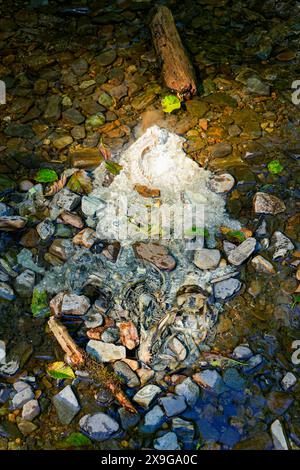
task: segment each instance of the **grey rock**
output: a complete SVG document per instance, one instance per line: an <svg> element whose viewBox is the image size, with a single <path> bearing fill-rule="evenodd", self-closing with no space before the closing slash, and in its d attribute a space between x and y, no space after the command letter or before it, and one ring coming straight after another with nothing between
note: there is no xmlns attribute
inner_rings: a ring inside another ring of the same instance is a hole
<svg viewBox="0 0 300 470"><path fill-rule="evenodd" d="M245 381L243 378L235 368L227 368L223 374L223 380L226 385L231 388L235 390L243 390L245 387Z"/></svg>
<svg viewBox="0 0 300 470"><path fill-rule="evenodd" d="M282 388L286 391L293 387L297 382L297 378L296 377L293 373L289 372L287 372L281 381Z"/></svg>
<svg viewBox="0 0 300 470"><path fill-rule="evenodd" d="M2 364L0 364L0 375L9 376L13 376L18 370L20 366L20 364L19 360L15 359L11 359L11 360L6 359L6 362Z"/></svg>
<svg viewBox="0 0 300 470"><path fill-rule="evenodd" d="M82 124L85 120L85 118L78 110L74 108L70 108L63 112L63 118L64 122L65 122L72 125L77 125ZM84 138L85 134L85 132L83 136L79 138Z"/></svg>
<svg viewBox="0 0 300 470"><path fill-rule="evenodd" d="M192 379L190 377L186 379L181 383L175 386L175 392L176 394L184 397L188 405L192 407L194 406L199 396L199 389L198 385L194 383Z"/></svg>
<svg viewBox="0 0 300 470"><path fill-rule="evenodd" d="M246 365L245 363L244 369L246 372L250 372L251 371L263 363L263 358L260 354L256 354L258 355L252 356L248 361Z"/></svg>
<svg viewBox="0 0 300 470"><path fill-rule="evenodd" d="M33 261L33 256L32 252L28 249L27 248L23 248L19 253L17 256L18 263L24 268L39 274L44 274L44 268L37 266Z"/></svg>
<svg viewBox="0 0 300 470"><path fill-rule="evenodd" d="M186 409L187 405L184 397L182 396L177 396L173 395L169 395L161 398L160 402L164 409L167 416L170 417L175 416L181 413Z"/></svg>
<svg viewBox="0 0 300 470"><path fill-rule="evenodd" d="M16 278L14 286L17 293L22 297L29 297L31 296L34 289L35 283L35 274L32 270L27 269Z"/></svg>
<svg viewBox="0 0 300 470"><path fill-rule="evenodd" d="M236 347L233 352L233 357L238 360L246 360L251 359L249 358L253 356L253 354L251 350L248 346L242 345L240 345Z"/></svg>
<svg viewBox="0 0 300 470"><path fill-rule="evenodd" d="M152 433L159 429L165 421L166 419L165 415L162 409L159 405L155 405L150 411L145 414L144 420L144 424L142 428L142 431Z"/></svg>
<svg viewBox="0 0 300 470"><path fill-rule="evenodd" d="M165 450L180 450L180 447L178 443L177 436L174 432L169 432L154 440L154 444L153 445L156 450L164 451Z"/></svg>
<svg viewBox="0 0 300 470"><path fill-rule="evenodd" d="M84 215L88 217L94 217L97 211L103 209L105 206L105 204L101 199L94 196L83 196L81 202L81 209Z"/></svg>
<svg viewBox="0 0 300 470"><path fill-rule="evenodd" d="M20 391L15 394L12 400L12 403L13 409L19 409L23 407L27 402L35 398L34 394L30 386L27 386L27 387Z"/></svg>
<svg viewBox="0 0 300 470"><path fill-rule="evenodd" d="M118 412L121 423L122 428L125 430L135 427L138 423L140 419L140 417L138 413L132 413L128 411L124 408L119 408Z"/></svg>
<svg viewBox="0 0 300 470"><path fill-rule="evenodd" d="M37 400L34 399L29 401L23 406L22 413L22 419L27 421L31 421L35 418L40 414L40 409L39 404Z"/></svg>
<svg viewBox="0 0 300 470"><path fill-rule="evenodd" d="M285 211L286 207L284 203L280 199L275 196L262 192L258 192L255 196L253 201L254 209L255 213L261 214L262 213L275 215Z"/></svg>
<svg viewBox="0 0 300 470"><path fill-rule="evenodd" d="M92 439L99 441L103 441L112 438L119 430L119 424L112 418L106 414L101 412L92 415L90 414L84 416L80 419L79 424L82 431L88 435Z"/></svg>
<svg viewBox="0 0 300 470"><path fill-rule="evenodd" d="M59 419L62 424L70 424L73 419L80 410L81 408L75 395L70 384L63 389L63 390L53 397L53 403L56 409Z"/></svg>
<svg viewBox="0 0 300 470"><path fill-rule="evenodd" d="M61 309L62 314L67 315L83 315L87 312L90 307L90 303L89 299L85 296L84 295L70 294L65 294L63 298Z"/></svg>
<svg viewBox="0 0 300 470"><path fill-rule="evenodd" d="M277 260L277 259L285 257L288 253L290 251L294 250L294 245L289 238L285 236L282 232L278 231L275 231L271 239L271 245L270 249L274 251L273 256L273 260Z"/></svg>
<svg viewBox="0 0 300 470"><path fill-rule="evenodd" d="M241 283L238 279L232 278L231 278L218 282L214 284L214 294L217 300L225 300L229 298L238 292L241 288Z"/></svg>
<svg viewBox="0 0 300 470"><path fill-rule="evenodd" d="M20 392L27 388L31 388L29 384L21 380L19 380L13 384L13 387L16 392Z"/></svg>
<svg viewBox="0 0 300 470"><path fill-rule="evenodd" d="M95 328L102 325L103 323L103 318L101 314L97 312L91 311L89 311L86 315L84 320L86 328Z"/></svg>
<svg viewBox="0 0 300 470"><path fill-rule="evenodd" d="M140 385L140 381L138 377L134 371L129 367L129 365L122 361L117 361L113 364L113 368L116 374L125 382L128 387L132 388L137 387Z"/></svg>
<svg viewBox="0 0 300 470"><path fill-rule="evenodd" d="M289 450L288 444L285 435L283 427L280 421L277 419L272 423L271 427L271 431L273 443L275 450Z"/></svg>
<svg viewBox="0 0 300 470"><path fill-rule="evenodd" d="M226 255L229 256L230 252L236 249L236 245L233 243L226 240L224 240L223 243L223 248Z"/></svg>
<svg viewBox="0 0 300 470"><path fill-rule="evenodd" d="M101 341L95 340L90 340L87 345L86 351L94 357L100 362L109 362L118 360L126 358L126 350L124 346L117 346L111 343L105 343Z"/></svg>
<svg viewBox="0 0 300 470"><path fill-rule="evenodd" d="M0 340L0 364L5 362L6 356L6 345L4 341L2 340Z"/></svg>
<svg viewBox="0 0 300 470"><path fill-rule="evenodd" d="M36 229L38 233L41 240L46 241L50 239L54 235L55 231L55 225L51 220L47 219L46 219L40 223L36 226Z"/></svg>
<svg viewBox="0 0 300 470"><path fill-rule="evenodd" d="M247 91L253 94L254 94L262 96L269 96L270 94L270 86L266 83L262 81L260 77L259 77L255 75L250 77L247 80Z"/></svg>
<svg viewBox="0 0 300 470"><path fill-rule="evenodd" d="M249 237L237 247L229 253L228 257L228 261L232 264L236 266L240 265L249 258L254 251L256 246L256 239L252 237Z"/></svg>
<svg viewBox="0 0 300 470"><path fill-rule="evenodd" d="M161 393L161 388L155 385L150 384L145 386L141 389L134 395L133 400L138 403L141 407L147 408L157 395Z"/></svg>
<svg viewBox="0 0 300 470"><path fill-rule="evenodd" d="M119 330L120 329L111 327L112 328L108 328L102 333L101 338L101 340L104 342L110 343L114 343L118 341L120 334L119 335Z"/></svg>
<svg viewBox="0 0 300 470"><path fill-rule="evenodd" d="M210 188L213 192L220 193L225 193L230 191L233 187L235 183L235 179L232 175L228 173L223 173L225 174L214 175L210 181L209 184Z"/></svg>
<svg viewBox="0 0 300 470"><path fill-rule="evenodd" d="M216 249L208 249L204 248L196 251L194 257L194 263L199 269L206 270L213 269L217 267L220 261L221 257L220 251Z"/></svg>
<svg viewBox="0 0 300 470"><path fill-rule="evenodd" d="M184 443L185 447L185 449L187 445L191 446L195 435L195 431L193 423L182 419L182 418L177 417L172 419L172 431L176 433L177 437Z"/></svg>
<svg viewBox="0 0 300 470"><path fill-rule="evenodd" d="M65 210L66 211L71 211L75 209L77 207L81 200L80 196L71 191L68 188L64 188L56 194L53 199L53 205L56 205L60 208Z"/></svg>
<svg viewBox="0 0 300 470"><path fill-rule="evenodd" d="M0 283L0 299L4 300L11 301L15 299L15 295L13 290L7 283L1 282Z"/></svg>

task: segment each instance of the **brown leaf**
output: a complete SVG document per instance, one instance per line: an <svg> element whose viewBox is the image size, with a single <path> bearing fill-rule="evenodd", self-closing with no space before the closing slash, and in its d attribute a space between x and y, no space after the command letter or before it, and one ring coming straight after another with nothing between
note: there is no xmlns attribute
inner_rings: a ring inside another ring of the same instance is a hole
<svg viewBox="0 0 300 470"><path fill-rule="evenodd" d="M44 192L46 197L53 196L58 192L66 185L67 179L66 175L64 174L63 174L60 179L52 184L51 185L48 191Z"/></svg>
<svg viewBox="0 0 300 470"><path fill-rule="evenodd" d="M109 160L111 157L111 153L107 146L101 141L98 147L98 148L104 159L105 160Z"/></svg>

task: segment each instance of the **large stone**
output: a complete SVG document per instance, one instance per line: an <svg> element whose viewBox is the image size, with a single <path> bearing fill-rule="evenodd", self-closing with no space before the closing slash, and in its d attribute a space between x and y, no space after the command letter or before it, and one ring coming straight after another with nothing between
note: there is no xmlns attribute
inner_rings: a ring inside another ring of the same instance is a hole
<svg viewBox="0 0 300 470"><path fill-rule="evenodd" d="M180 447L178 443L177 436L174 432L169 432L156 439L155 440L153 445L155 450L165 451L176 450L180 450Z"/></svg>
<svg viewBox="0 0 300 470"><path fill-rule="evenodd" d="M199 389L198 385L194 383L190 377L186 379L181 383L175 386L175 392L176 394L184 397L188 405L192 407L194 406L199 396Z"/></svg>
<svg viewBox="0 0 300 470"><path fill-rule="evenodd" d="M249 237L236 248L233 250L231 250L228 256L228 261L232 264L236 266L238 266L248 259L255 250L256 244L256 239L252 237Z"/></svg>
<svg viewBox="0 0 300 470"><path fill-rule="evenodd" d="M46 241L48 240L54 235L55 231L55 225L51 220L47 219L45 219L45 220L38 224L36 227L37 232L41 240Z"/></svg>
<svg viewBox="0 0 300 470"><path fill-rule="evenodd" d="M286 209L285 203L275 196L267 193L262 192L258 192L255 196L253 201L254 209L255 213L259 214L263 213L264 214L270 214L275 215L284 212Z"/></svg>
<svg viewBox="0 0 300 470"><path fill-rule="evenodd" d="M170 417L175 416L182 413L186 409L187 405L184 396L179 396L171 395L171 394L164 397L160 398L160 402L164 409L167 416Z"/></svg>
<svg viewBox="0 0 300 470"><path fill-rule="evenodd" d="M81 408L75 395L70 385L67 385L63 390L53 397L53 403L56 409L59 419L62 424L70 424L73 419L80 410Z"/></svg>
<svg viewBox="0 0 300 470"><path fill-rule="evenodd" d="M29 401L23 406L22 413L22 419L26 421L31 421L40 414L40 409L39 404L37 400L34 399Z"/></svg>
<svg viewBox="0 0 300 470"><path fill-rule="evenodd" d="M83 196L81 202L81 209L83 213L86 217L94 217L97 211L103 209L105 206L105 204L101 199L94 196Z"/></svg>
<svg viewBox="0 0 300 470"><path fill-rule="evenodd" d="M138 403L141 407L147 408L157 395L161 393L161 388L155 385L150 384L145 386L141 389L134 395L133 400Z"/></svg>
<svg viewBox="0 0 300 470"><path fill-rule="evenodd" d="M119 428L119 424L112 418L106 414L101 412L92 415L90 414L84 416L80 419L79 424L82 431L88 435L92 439L99 441L103 441L112 438L118 432Z"/></svg>
<svg viewBox="0 0 300 470"><path fill-rule="evenodd" d="M111 343L106 343L101 341L95 340L90 340L87 345L86 351L94 357L100 362L110 362L126 358L126 350L124 346L117 346Z"/></svg>
<svg viewBox="0 0 300 470"><path fill-rule="evenodd" d="M62 314L69 315L83 315L87 312L90 307L90 302L88 298L86 296L82 295L70 294L66 294L63 298L61 310Z"/></svg>
<svg viewBox="0 0 300 470"><path fill-rule="evenodd" d="M169 254L168 249L164 246L160 245L156 243L148 243L138 242L133 245L135 252L137 257L145 261L152 263L161 270L165 270L170 271L174 269L176 265L175 259Z"/></svg>
<svg viewBox="0 0 300 470"><path fill-rule="evenodd" d="M217 267L220 261L221 257L220 251L216 249L208 249L204 248L196 251L194 257L194 263L199 269L206 270L213 269Z"/></svg>

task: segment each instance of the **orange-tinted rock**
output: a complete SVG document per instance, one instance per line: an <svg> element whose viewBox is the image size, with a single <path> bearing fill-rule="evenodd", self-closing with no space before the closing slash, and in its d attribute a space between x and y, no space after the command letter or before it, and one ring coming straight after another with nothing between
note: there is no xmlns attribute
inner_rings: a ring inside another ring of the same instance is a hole
<svg viewBox="0 0 300 470"><path fill-rule="evenodd" d="M137 330L135 326L132 322L123 322L118 324L118 325L120 332L120 338L121 342L127 349L131 350L138 346L139 342L139 338Z"/></svg>

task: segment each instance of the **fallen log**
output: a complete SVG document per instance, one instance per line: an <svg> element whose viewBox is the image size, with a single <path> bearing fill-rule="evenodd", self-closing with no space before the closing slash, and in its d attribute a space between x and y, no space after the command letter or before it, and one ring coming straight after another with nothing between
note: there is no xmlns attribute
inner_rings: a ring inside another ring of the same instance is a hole
<svg viewBox="0 0 300 470"><path fill-rule="evenodd" d="M101 384L105 388L109 390L122 407L131 412L136 414L136 410L122 390L120 382L113 372L109 371L104 365L99 363L86 353L79 347L76 344L69 334L65 326L62 325L60 321L53 316L52 315L48 321L48 325L50 330L60 345L63 350L67 355L73 365L79 368L86 368L91 376L96 382Z"/></svg>
<svg viewBox="0 0 300 470"><path fill-rule="evenodd" d="M151 22L151 30L154 44L157 54L161 60L162 64L162 72L165 83L167 87L181 95L185 99L189 99L197 93L197 89L195 73L192 65L189 60L180 38L171 11L165 6L159 6Z"/></svg>

